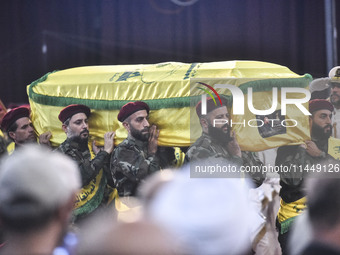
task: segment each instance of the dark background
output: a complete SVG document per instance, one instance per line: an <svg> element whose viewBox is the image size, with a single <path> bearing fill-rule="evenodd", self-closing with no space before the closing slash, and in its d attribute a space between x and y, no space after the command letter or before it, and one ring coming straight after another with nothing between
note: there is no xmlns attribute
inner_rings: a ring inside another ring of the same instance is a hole
<svg viewBox="0 0 340 255"><path fill-rule="evenodd" d="M26 86L50 71L89 65L142 64L171 61L188 62L202 62L236 60L249 60L264 61L284 65L299 74L309 73L315 78L327 76L325 38L324 1L320 0L200 0L189 6L180 6L168 0L1 0L0 26L1 30L0 51L1 99L6 104L27 102ZM44 44L46 50L43 54Z"/></svg>

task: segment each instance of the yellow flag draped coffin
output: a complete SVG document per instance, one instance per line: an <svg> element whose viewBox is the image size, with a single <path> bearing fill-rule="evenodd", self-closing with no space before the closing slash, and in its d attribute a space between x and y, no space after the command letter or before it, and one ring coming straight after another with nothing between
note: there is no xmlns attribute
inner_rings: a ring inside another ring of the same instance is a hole
<svg viewBox="0 0 340 255"><path fill-rule="evenodd" d="M106 131L116 130L116 144L120 143L128 135L117 119L118 111L126 102L141 100L149 104L151 110L150 115L150 122L157 125L160 130L159 145L166 146L190 146L201 134L198 118L195 114L195 105L207 91L207 86L203 91L202 83L214 87L218 84L230 84L240 88L244 96L244 114L234 115L231 108L232 127L235 131L242 150L258 151L289 144L300 143L309 138L308 116L304 115L294 104L288 105L286 115L281 115L281 88L307 88L312 79L309 74L297 75L286 67L271 63L252 61L226 61L207 63L188 63L171 62L155 64L141 65L91 66L73 68L49 73L30 84L27 88L32 114L32 121L38 134L48 131L52 132L52 144L56 146L63 142L66 138L61 126L58 115L61 109L70 104L85 104L91 108L90 129L91 139L95 139L99 144L103 144L103 136ZM274 112L266 116L253 114L249 109L247 96L249 87L253 89L252 104L256 110L266 110L272 107L273 99L278 101ZM221 96L227 97L232 107L232 97L229 89L223 88L216 88L216 92ZM300 93L288 93L287 98L292 99L305 97ZM277 88L277 99L273 95L273 88ZM304 102L303 106L308 110L308 104Z"/></svg>

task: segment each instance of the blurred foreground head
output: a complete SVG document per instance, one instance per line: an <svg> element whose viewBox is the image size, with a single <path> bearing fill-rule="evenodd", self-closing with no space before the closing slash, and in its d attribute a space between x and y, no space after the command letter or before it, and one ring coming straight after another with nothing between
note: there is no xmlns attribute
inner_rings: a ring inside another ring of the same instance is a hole
<svg viewBox="0 0 340 255"><path fill-rule="evenodd" d="M52 220L60 220L59 224L67 224L71 213L74 201L74 196L80 187L80 178L79 171L76 164L70 159L63 155L56 152L52 152L36 145L30 145L19 150L12 155L6 158L2 163L0 170L0 219L3 226L8 233L32 233L45 228Z"/></svg>
<svg viewBox="0 0 340 255"><path fill-rule="evenodd" d="M307 210L300 216L297 219L293 226L293 231L289 240L290 250L290 254L340 254L340 239L339 241L340 231L340 180L339 176L330 176L329 173L324 173L312 178L307 178L306 182L307 192Z"/></svg>
<svg viewBox="0 0 340 255"><path fill-rule="evenodd" d="M82 255L103 254L128 255L133 255L137 254L144 255L179 255L183 254L177 246L172 236L159 226L147 220L141 219L129 222L117 222L105 214L100 216L99 215L88 222L80 229L79 244L77 252Z"/></svg>
<svg viewBox="0 0 340 255"><path fill-rule="evenodd" d="M314 231L316 235L325 235L332 232L340 233L340 178L327 178L323 176L319 178L310 178L307 183L308 205L309 210L308 211L310 220ZM340 241L338 241L338 247L340 247Z"/></svg>
<svg viewBox="0 0 340 255"><path fill-rule="evenodd" d="M174 172L172 180L168 180L161 185L153 195L148 203L147 216L157 224L165 229L175 237L182 246L187 248L191 254L247 254L251 251L252 225L256 225L256 219L257 215L248 198L248 193L251 186L247 179L235 178L190 178L190 166L188 165L182 169Z"/></svg>

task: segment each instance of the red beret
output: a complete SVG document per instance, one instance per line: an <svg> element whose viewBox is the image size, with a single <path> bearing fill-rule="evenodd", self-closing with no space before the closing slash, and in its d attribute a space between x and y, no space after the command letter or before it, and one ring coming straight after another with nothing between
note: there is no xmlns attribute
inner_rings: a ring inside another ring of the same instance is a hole
<svg viewBox="0 0 340 255"><path fill-rule="evenodd" d="M221 96L222 106L221 105L218 98L214 98L217 104L216 106L214 101L211 97L207 99L207 113L208 113L214 110L223 106L226 106L227 108L227 99ZM196 112L199 118L202 114L201 111L201 100L196 106Z"/></svg>
<svg viewBox="0 0 340 255"><path fill-rule="evenodd" d="M328 101L324 99L314 99L309 101L309 112L312 113L319 110L326 109L332 112L333 112L334 108L332 104Z"/></svg>
<svg viewBox="0 0 340 255"><path fill-rule="evenodd" d="M84 105L80 104L73 104L66 107L61 110L58 117L61 122L63 123L69 118L78 113L82 113L86 114L87 117L89 117L91 112L90 108Z"/></svg>
<svg viewBox="0 0 340 255"><path fill-rule="evenodd" d="M19 107L18 107L11 110L5 114L2 120L1 126L2 130L6 132L9 127L13 124L15 123L15 121L21 118L25 117L29 118L30 116L30 111L27 107L23 106Z"/></svg>
<svg viewBox="0 0 340 255"><path fill-rule="evenodd" d="M134 113L141 110L146 110L148 114L149 112L149 107L145 102L139 101L135 101L137 102L130 102L124 105L121 109L117 117L120 122L122 122L128 117Z"/></svg>

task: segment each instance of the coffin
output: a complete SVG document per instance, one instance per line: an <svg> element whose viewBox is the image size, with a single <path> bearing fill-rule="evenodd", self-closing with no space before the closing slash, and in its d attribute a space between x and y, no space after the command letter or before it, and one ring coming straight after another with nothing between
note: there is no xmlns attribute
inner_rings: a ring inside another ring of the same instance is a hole
<svg viewBox="0 0 340 255"><path fill-rule="evenodd" d="M150 108L150 123L155 124L160 130L159 145L186 147L191 145L201 134L201 129L195 111L195 106L205 92L197 87L202 87L201 83L208 84L215 88L217 84L230 84L240 88L244 96L244 115L233 114L232 103L233 97L229 90L224 88L215 90L219 95L229 98L231 116L234 123L241 123L245 121L246 125L233 125L242 150L257 151L289 144L300 143L309 138L308 116L304 115L295 105L288 105L285 119L293 119L298 122L297 126L271 131L264 128L255 127L254 120L250 127L247 122L253 119L257 120L257 127L263 123L258 120L267 116L255 116L249 109L247 95L249 87L253 88L253 105L255 109L262 110L269 109L273 103L273 88L278 88L277 106L274 113L266 118L279 118L278 113L281 109L281 103L280 92L282 87L307 88L312 79L309 74L299 75L293 72L286 67L270 63L254 61L225 61L206 63L187 63L171 62L155 64L137 65L86 66L51 72L27 86L27 91L31 108L33 124L38 134L48 131L53 132L52 143L55 147L67 139L65 134L62 130L58 115L61 109L70 104L84 104L91 108L92 115L89 122L91 138L102 144L104 133L112 130L116 131L116 138L115 143L119 144L127 135L126 131L117 119L119 109L127 102L141 100L149 104ZM303 98L302 93L290 93L291 98ZM308 109L306 102L304 106Z"/></svg>

